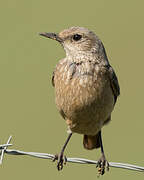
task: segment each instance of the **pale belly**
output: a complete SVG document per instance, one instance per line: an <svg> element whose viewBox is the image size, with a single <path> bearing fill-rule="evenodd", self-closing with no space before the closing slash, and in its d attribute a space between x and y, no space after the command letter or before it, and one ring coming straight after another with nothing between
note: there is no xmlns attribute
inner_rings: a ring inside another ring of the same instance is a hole
<svg viewBox="0 0 144 180"><path fill-rule="evenodd" d="M56 75L55 82L55 96L56 104L61 114L64 118L65 119L68 126L72 132L89 135L94 135L98 133L98 132L102 127L105 121L107 120L111 113L113 109L114 105L114 98L110 85L109 79L106 77L102 75L93 76L89 75L86 75L78 77L74 77L71 79L66 79L64 75L65 74L57 76Z"/></svg>

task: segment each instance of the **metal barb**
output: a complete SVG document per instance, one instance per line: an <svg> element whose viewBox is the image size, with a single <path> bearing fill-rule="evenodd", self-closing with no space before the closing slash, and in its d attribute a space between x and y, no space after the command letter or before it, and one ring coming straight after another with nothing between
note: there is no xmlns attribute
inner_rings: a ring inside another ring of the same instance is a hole
<svg viewBox="0 0 144 180"><path fill-rule="evenodd" d="M12 136L11 135L8 139L8 140L4 148L2 149L1 154L0 161L0 165L1 165L3 160L4 154L4 153L9 145L9 144L11 140Z"/></svg>
<svg viewBox="0 0 144 180"><path fill-rule="evenodd" d="M4 145L0 145L0 150L3 149L5 148L3 147L8 147L13 145L11 144L2 144Z"/></svg>

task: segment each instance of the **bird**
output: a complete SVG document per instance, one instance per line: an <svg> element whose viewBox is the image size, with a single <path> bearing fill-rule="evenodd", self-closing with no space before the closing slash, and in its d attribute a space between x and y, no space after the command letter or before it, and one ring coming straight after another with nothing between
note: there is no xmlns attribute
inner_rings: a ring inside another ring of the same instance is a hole
<svg viewBox="0 0 144 180"><path fill-rule="evenodd" d="M105 169L109 170L109 164L105 156L102 140L102 127L110 122L111 118L111 114L113 110L117 100L117 98L120 94L120 89L118 80L115 72L109 62L104 46L102 42L96 34L92 31L86 28L82 27L75 26L64 30L59 33L39 33L40 35L57 41L61 44L65 51L66 57L60 60L56 66L53 72L52 79L52 84L54 88L55 94L55 101L59 112L63 118L66 122L68 129L68 137L60 153L55 156L54 161L57 160L57 169L62 171L63 165L66 161L66 157L64 155L64 151L73 133L83 134L83 145L85 149L90 150L98 148L101 148L101 156L97 164L99 174L102 175L105 173Z"/></svg>

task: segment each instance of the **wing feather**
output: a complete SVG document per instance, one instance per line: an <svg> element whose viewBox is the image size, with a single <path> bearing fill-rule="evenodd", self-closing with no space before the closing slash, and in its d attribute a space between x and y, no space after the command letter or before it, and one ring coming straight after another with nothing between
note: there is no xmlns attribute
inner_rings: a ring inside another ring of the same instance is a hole
<svg viewBox="0 0 144 180"><path fill-rule="evenodd" d="M110 84L114 95L115 101L116 104L117 97L120 95L120 88L117 77L112 67L109 65L108 72L109 70L109 74Z"/></svg>

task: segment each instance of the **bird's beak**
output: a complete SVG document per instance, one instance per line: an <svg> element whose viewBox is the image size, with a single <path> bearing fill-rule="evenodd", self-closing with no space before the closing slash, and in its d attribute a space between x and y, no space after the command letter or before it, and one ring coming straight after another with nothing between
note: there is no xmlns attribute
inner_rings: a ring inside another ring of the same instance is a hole
<svg viewBox="0 0 144 180"><path fill-rule="evenodd" d="M46 33L39 33L39 35L52 39L57 41L61 43L64 41L56 34L54 33L48 33L44 32Z"/></svg>

